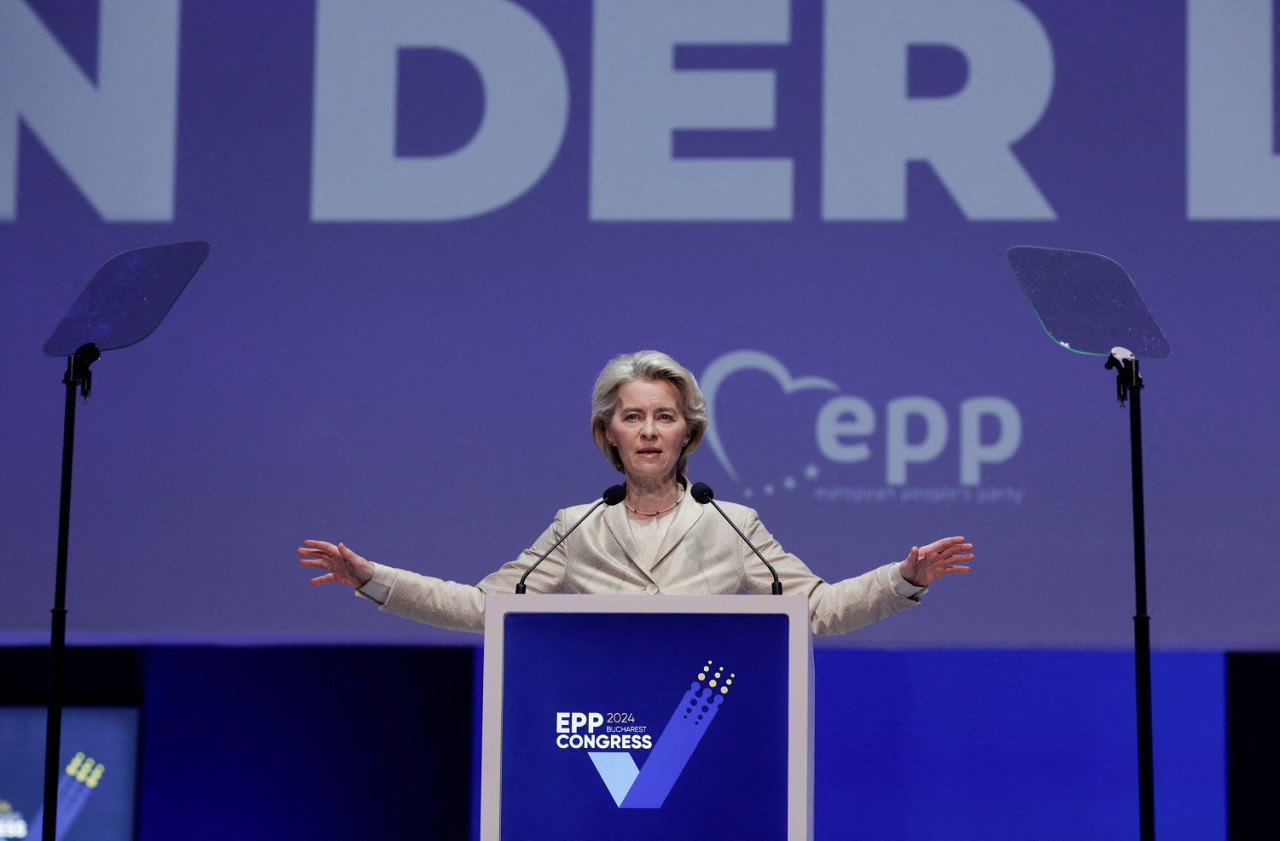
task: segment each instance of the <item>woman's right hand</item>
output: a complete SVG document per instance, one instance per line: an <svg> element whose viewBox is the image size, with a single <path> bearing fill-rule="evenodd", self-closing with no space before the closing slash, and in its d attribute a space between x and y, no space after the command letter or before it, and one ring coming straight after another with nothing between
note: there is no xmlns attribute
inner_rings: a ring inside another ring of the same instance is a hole
<svg viewBox="0 0 1280 841"><path fill-rule="evenodd" d="M373 564L340 543L335 545L324 541L306 540L296 551L302 556L300 564L305 567L325 570L325 574L313 578L309 581L314 585L336 582L346 584L357 589L363 587L372 577L374 570Z"/></svg>

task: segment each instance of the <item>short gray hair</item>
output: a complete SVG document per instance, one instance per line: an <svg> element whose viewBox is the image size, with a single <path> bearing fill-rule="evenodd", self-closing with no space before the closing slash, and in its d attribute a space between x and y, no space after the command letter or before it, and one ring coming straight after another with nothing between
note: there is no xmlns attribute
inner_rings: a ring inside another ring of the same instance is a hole
<svg viewBox="0 0 1280 841"><path fill-rule="evenodd" d="M682 450L677 467L678 475L684 474L688 456L698 447L704 436L708 422L706 402L693 374L667 354L652 350L644 350L617 356L608 362L597 378L592 396L592 429L594 440L614 467L622 473L623 465L616 448L607 440L606 433L617 407L619 389L627 383L638 380L667 381L675 387L680 396L680 411L688 427L689 440Z"/></svg>

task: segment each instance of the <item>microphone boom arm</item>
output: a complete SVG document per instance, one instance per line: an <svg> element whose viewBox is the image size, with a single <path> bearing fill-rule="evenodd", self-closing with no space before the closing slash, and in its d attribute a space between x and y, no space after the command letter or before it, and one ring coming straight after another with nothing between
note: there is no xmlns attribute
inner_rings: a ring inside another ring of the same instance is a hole
<svg viewBox="0 0 1280 841"><path fill-rule="evenodd" d="M625 488L621 485L614 485L607 489L599 500L524 572L515 588L515 594L525 594L527 589L525 581L535 568L571 534L602 504L615 505L625 497Z"/></svg>
<svg viewBox="0 0 1280 841"><path fill-rule="evenodd" d="M703 504L710 503L756 555L772 575L771 595L782 595L783 591L777 572L754 545L715 501L713 492L709 486L704 483L699 482L692 487L691 494L696 501Z"/></svg>

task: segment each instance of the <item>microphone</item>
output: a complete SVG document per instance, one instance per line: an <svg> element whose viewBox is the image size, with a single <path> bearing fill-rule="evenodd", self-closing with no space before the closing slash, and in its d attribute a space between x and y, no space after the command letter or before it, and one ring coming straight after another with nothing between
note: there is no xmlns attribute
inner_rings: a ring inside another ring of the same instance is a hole
<svg viewBox="0 0 1280 841"><path fill-rule="evenodd" d="M602 504L612 506L617 504L625 498L626 492L624 485L618 484L606 489L599 500L559 539L530 566L521 577L515 588L515 594L526 594L526 589L525 581L532 571Z"/></svg>
<svg viewBox="0 0 1280 841"><path fill-rule="evenodd" d="M782 595L783 591L777 572L745 535L714 500L713 490L706 484L700 482L693 485L690 492L694 500L701 504L711 503L725 520L751 549L760 560L769 570L773 577L771 591L773 595Z"/></svg>

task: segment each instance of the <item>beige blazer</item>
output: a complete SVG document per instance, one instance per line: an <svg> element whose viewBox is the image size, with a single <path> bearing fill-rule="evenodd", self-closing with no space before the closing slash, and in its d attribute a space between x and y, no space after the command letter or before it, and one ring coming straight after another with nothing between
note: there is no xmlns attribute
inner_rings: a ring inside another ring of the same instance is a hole
<svg viewBox="0 0 1280 841"><path fill-rule="evenodd" d="M712 505L701 505L687 495L675 511L654 559L645 559L633 535L624 505L601 506L530 574L526 582L529 593L646 594L770 594L772 575ZM762 524L753 508L721 501L720 506L777 571L785 593L808 596L813 633L823 635L842 634L918 604L925 590L905 582L895 562L831 585L817 576L798 558L784 551ZM511 593L527 568L591 508L589 504L563 509L534 545L474 586L380 566L361 593L395 615L445 628L482 632L485 593Z"/></svg>

